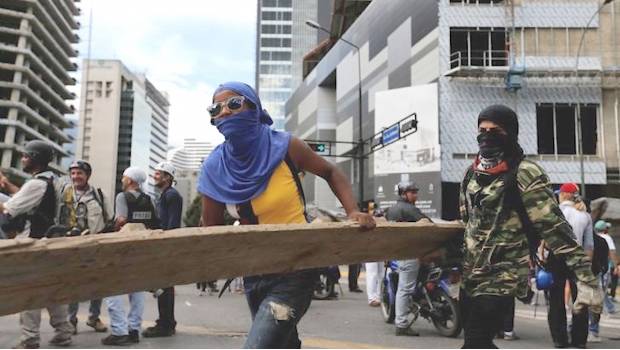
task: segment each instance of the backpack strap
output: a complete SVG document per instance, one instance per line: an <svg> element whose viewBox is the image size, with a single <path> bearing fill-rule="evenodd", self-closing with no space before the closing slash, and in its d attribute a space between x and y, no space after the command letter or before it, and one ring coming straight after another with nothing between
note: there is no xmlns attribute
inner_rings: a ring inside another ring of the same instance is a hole
<svg viewBox="0 0 620 350"><path fill-rule="evenodd" d="M540 266L541 262L537 254L537 249L540 244L540 236L535 230L532 222L527 213L527 211L523 202L521 191L519 190L517 177L520 161L504 175L504 181L505 193L503 205L504 209L504 215L508 215L511 209L515 210L520 220L528 241L529 254L532 262Z"/></svg>
<svg viewBox="0 0 620 350"><path fill-rule="evenodd" d="M469 166L463 180L461 184L461 191L467 201L467 188L474 174L473 166ZM466 202L465 207L466 212L467 210L467 214L469 217L469 209Z"/></svg>
<svg viewBox="0 0 620 350"><path fill-rule="evenodd" d="M309 222L307 213L306 202L305 196L301 181L299 177L299 171L293 162L288 153L287 153L285 157L285 162L289 168L291 172L297 187L298 193L302 201L302 204L304 208L304 216L307 222Z"/></svg>
<svg viewBox="0 0 620 350"><path fill-rule="evenodd" d="M109 221L108 220L108 215L105 204L104 200L104 196L102 191L101 188L97 188L94 196L96 200L102 209L103 217L105 222Z"/></svg>

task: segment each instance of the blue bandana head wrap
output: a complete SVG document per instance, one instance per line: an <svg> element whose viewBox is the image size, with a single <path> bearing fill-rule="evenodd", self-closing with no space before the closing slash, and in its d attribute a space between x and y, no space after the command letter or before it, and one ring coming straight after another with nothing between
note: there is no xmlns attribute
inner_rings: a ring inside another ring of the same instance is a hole
<svg viewBox="0 0 620 350"><path fill-rule="evenodd" d="M231 91L246 98L255 107L215 121L215 125L225 138L225 142L217 146L203 163L198 185L199 192L221 203L240 204L255 198L264 191L273 172L286 156L291 135L287 133L273 130L268 127L273 121L267 112L263 109L259 98L254 90L248 84L237 82L230 82L219 85L213 96L223 91Z"/></svg>

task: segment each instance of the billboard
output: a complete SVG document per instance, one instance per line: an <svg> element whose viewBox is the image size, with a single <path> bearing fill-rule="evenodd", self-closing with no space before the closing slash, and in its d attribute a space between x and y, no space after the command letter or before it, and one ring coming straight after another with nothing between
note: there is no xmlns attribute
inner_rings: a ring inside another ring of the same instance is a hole
<svg viewBox="0 0 620 350"><path fill-rule="evenodd" d="M420 189L416 205L428 216L437 218L441 217L441 169L439 135L438 90L436 83L428 84L377 92L375 96L375 133L383 133L384 137L390 134L390 143L383 140L386 146L373 153L374 167L375 200L382 209L393 205L398 198L397 189L397 184L402 181L414 181ZM388 128L408 116L413 114L417 115L417 132L408 135L399 139Z"/></svg>

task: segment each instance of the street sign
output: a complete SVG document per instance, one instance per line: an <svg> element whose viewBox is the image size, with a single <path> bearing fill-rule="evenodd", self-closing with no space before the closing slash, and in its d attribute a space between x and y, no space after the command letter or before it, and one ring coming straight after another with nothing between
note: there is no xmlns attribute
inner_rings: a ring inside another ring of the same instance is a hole
<svg viewBox="0 0 620 350"><path fill-rule="evenodd" d="M400 137L400 127L399 123L397 123L384 130L382 133L382 137L383 145L386 145L391 143L399 139Z"/></svg>
<svg viewBox="0 0 620 350"><path fill-rule="evenodd" d="M308 143L308 144L313 151L318 153L322 153L326 152L327 148L325 143Z"/></svg>

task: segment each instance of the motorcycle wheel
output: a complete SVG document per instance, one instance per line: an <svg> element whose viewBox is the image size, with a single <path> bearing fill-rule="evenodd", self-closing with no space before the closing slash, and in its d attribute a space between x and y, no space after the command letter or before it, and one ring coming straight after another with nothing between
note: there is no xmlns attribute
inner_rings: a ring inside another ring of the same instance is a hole
<svg viewBox="0 0 620 350"><path fill-rule="evenodd" d="M461 317L457 301L449 296L443 289L437 289L431 297L434 306L438 312L438 316L431 313L432 322L441 335L447 337L456 337L461 333L462 327Z"/></svg>
<svg viewBox="0 0 620 350"><path fill-rule="evenodd" d="M313 299L318 300L326 300L330 298L334 293L335 288L335 284L331 284L331 285L327 283L327 278L328 278L326 274L320 274L319 279L315 285L315 287L313 295Z"/></svg>
<svg viewBox="0 0 620 350"><path fill-rule="evenodd" d="M394 300L390 300L390 292L386 285L385 279L380 286L380 293L381 301L380 299L382 315L386 323L394 323L395 317L395 304ZM392 290L396 293L396 289L391 286ZM394 284L393 280L390 281ZM397 287L397 280L396 283Z"/></svg>

